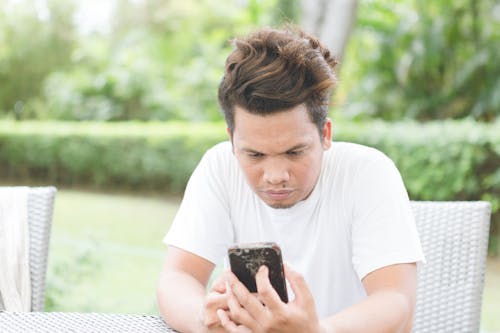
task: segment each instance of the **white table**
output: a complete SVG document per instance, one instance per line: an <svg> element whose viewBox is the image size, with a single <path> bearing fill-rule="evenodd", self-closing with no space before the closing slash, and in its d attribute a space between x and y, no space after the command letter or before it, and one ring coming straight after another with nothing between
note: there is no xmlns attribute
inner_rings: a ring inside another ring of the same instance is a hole
<svg viewBox="0 0 500 333"><path fill-rule="evenodd" d="M53 312L15 312L0 312L0 333L56 333L60 332L69 333L99 333L103 332L124 333L130 332L159 333L175 333L160 317L143 315L114 314L92 313L75 313Z"/></svg>

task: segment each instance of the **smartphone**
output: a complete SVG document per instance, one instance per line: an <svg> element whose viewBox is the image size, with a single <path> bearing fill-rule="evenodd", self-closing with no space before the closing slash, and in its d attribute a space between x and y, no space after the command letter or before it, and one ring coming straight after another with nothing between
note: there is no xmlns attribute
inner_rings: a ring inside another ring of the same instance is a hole
<svg viewBox="0 0 500 333"><path fill-rule="evenodd" d="M236 244L228 249L228 253L231 270L246 287L251 292L257 292L255 276L259 268L263 265L267 266L269 273L269 277L271 284L277 292L283 302L288 303L288 297L285 279L281 250L279 246L273 242L259 242L255 243L250 243Z"/></svg>

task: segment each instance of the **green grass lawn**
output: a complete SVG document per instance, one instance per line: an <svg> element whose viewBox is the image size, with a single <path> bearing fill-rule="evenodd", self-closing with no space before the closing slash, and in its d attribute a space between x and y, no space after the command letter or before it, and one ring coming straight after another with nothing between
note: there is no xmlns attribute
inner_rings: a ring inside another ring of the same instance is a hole
<svg viewBox="0 0 500 333"><path fill-rule="evenodd" d="M177 197L146 196L126 194L109 194L64 190L59 190L56 199L49 257L47 297L47 309L53 311L64 311L157 314L155 295L156 284L165 250L162 240L171 223L181 199ZM488 262L482 316L482 330L486 332L500 332L500 259L490 259Z"/></svg>
<svg viewBox="0 0 500 333"><path fill-rule="evenodd" d="M168 198L134 195L121 195L59 190L56 199L50 246L47 288L48 309L55 311L106 312L121 313L157 313L155 295L156 284L165 251L162 239L168 229L180 202L180 198Z"/></svg>
<svg viewBox="0 0 500 333"><path fill-rule="evenodd" d="M497 333L500 332L500 258L489 258L487 265L487 270L485 278L485 284L483 296L481 323L481 329L487 332L493 332Z"/></svg>

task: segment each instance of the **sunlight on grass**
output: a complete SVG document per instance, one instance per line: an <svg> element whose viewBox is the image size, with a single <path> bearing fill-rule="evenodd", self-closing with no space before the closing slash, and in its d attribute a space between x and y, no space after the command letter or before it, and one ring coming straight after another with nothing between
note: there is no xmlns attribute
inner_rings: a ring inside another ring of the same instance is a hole
<svg viewBox="0 0 500 333"><path fill-rule="evenodd" d="M481 323L481 330L485 332L500 333L500 258L489 258L487 265L487 272L485 278L485 284L483 296Z"/></svg>
<svg viewBox="0 0 500 333"><path fill-rule="evenodd" d="M165 250L162 239L168 229L180 202L179 198L148 197L59 190L56 200L49 258L47 295L53 303L48 302L48 309L55 311L107 312L117 313L157 313L155 299L156 284Z"/></svg>

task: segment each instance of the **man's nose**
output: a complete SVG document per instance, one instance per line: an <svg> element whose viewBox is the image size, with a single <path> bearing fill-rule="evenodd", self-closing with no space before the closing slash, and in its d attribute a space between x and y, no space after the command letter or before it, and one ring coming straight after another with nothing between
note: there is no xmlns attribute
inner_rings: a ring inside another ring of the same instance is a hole
<svg viewBox="0 0 500 333"><path fill-rule="evenodd" d="M287 163L278 159L274 159L266 163L264 173L264 180L268 183L274 185L280 184L289 181L290 177Z"/></svg>

